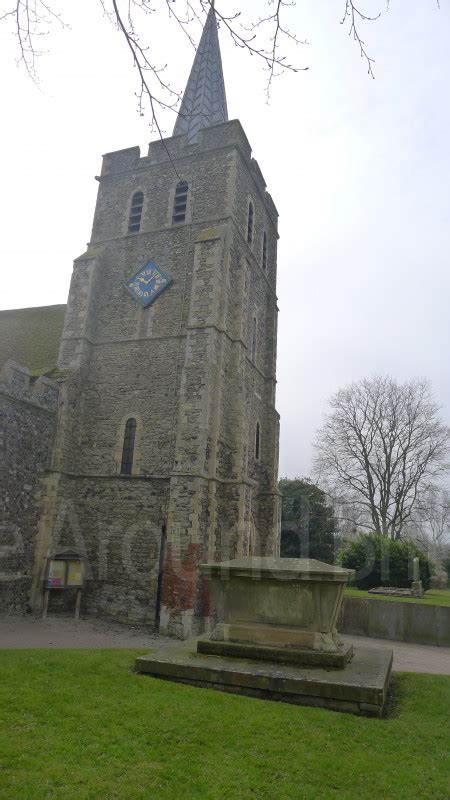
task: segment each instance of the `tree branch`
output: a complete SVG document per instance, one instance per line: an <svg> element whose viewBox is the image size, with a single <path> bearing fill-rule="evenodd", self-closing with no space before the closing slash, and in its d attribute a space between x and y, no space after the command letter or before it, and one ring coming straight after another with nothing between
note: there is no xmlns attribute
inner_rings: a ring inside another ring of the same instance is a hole
<svg viewBox="0 0 450 800"><path fill-rule="evenodd" d="M372 66L374 59L369 56L365 47L365 43L360 34L358 28L358 22L375 21L380 18L381 12L374 16L367 15L360 11L352 0L346 0L345 9L341 24L349 23L349 34L357 44L359 46L360 56L366 60L368 73L373 79L374 77Z"/></svg>

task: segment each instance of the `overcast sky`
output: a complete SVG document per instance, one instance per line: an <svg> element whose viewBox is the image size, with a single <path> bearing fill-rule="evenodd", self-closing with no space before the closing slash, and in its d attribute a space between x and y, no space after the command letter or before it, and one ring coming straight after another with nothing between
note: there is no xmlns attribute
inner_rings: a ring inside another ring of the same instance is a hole
<svg viewBox="0 0 450 800"><path fill-rule="evenodd" d="M265 105L265 76L257 60L234 48L223 29L220 34L230 118L240 118L280 213L279 279L278 408L281 415L280 475L307 475L311 470L312 442L331 393L351 381L375 373L388 373L401 380L416 376L430 378L445 420L450 424L450 224L450 10L448 4L427 0L392 1L390 12L363 28L367 49L375 59L375 81L368 77L365 64L340 21L346 0L301 0L289 13L290 27L309 42L290 57L310 70L276 80L270 105ZM40 60L41 93L14 63L14 41L0 23L0 50L2 129L1 166L1 220L2 308L13 308L66 302L73 259L83 251L90 234L102 153L139 144L144 155L150 137L148 120L136 114L135 75L118 33L102 19L99 0L79 0L61 5L71 29L63 31L54 26L45 46L50 52ZM187 40L160 14L147 19L145 31L160 63L168 62L173 86L184 88L194 55ZM244 0L247 16L258 16L263 0ZM161 121L170 134L174 120L169 114ZM222 0L223 7L234 8L233 0Z"/></svg>

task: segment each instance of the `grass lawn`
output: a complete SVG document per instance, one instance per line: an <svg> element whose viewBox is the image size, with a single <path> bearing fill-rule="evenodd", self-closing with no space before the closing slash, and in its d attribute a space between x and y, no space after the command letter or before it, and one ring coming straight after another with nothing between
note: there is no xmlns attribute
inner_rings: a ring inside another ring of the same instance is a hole
<svg viewBox="0 0 450 800"><path fill-rule="evenodd" d="M441 590L433 589L427 591L423 598L408 598L383 595L371 594L368 592L351 587L347 587L345 591L345 596L361 598L378 599L399 602L411 602L430 605L450 606L450 589Z"/></svg>
<svg viewBox="0 0 450 800"><path fill-rule="evenodd" d="M142 798L158 800L245 800L249 798L321 800L343 798L447 800L450 796L450 677L404 674L397 676L401 700L397 714L385 720L367 719L322 710L254 700L160 681L130 672L137 651L5 651L0 651L0 797L4 800L95 798Z"/></svg>

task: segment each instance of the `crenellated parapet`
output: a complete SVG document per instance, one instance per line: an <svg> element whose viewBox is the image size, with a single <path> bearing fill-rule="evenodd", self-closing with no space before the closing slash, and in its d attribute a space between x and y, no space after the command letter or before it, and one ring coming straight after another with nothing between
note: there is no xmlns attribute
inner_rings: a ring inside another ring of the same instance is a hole
<svg viewBox="0 0 450 800"><path fill-rule="evenodd" d="M26 367L9 359L5 364L0 374L0 390L5 394L34 404L50 411L56 410L58 402L59 392L59 387L57 382L45 376L40 376L36 378Z"/></svg>
<svg viewBox="0 0 450 800"><path fill-rule="evenodd" d="M130 173L136 174L157 165L168 165L173 167L172 162L178 169L182 170L182 162L187 158L191 159L197 155L204 157L209 152L227 149L235 149L239 151L249 170L251 176L265 206L275 226L277 225L278 213L272 198L266 188L266 183L258 163L252 156L252 150L246 135L239 120L233 120L217 124L199 131L195 142L189 142L187 134L183 134L153 141L149 145L148 155L142 157L138 146L104 154L100 181Z"/></svg>

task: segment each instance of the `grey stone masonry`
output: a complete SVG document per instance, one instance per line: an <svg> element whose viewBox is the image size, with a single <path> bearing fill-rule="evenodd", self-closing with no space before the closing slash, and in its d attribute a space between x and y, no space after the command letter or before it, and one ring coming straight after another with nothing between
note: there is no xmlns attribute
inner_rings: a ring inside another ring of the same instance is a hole
<svg viewBox="0 0 450 800"><path fill-rule="evenodd" d="M104 155L91 240L86 253L75 261L58 364L63 376L56 442L43 505L35 560L33 602L39 605L45 556L56 544L83 549L89 560L91 577L83 600L85 609L127 620L143 622L182 637L207 629L211 610L208 590L197 572L198 563L253 554L279 554L279 502L277 480L279 418L275 408L277 307L276 286L277 212L239 121L231 121L201 130L194 145L185 134L151 143L147 155L142 158L138 147ZM174 281L145 309L127 292L123 284L150 260ZM136 420L132 474L120 474L126 421ZM173 224L174 192L180 180L189 185L184 219ZM128 233L132 196L139 190L144 197L139 231ZM250 203L253 208L252 237L248 236ZM264 235L267 243L266 265L262 257Z"/></svg>
<svg viewBox="0 0 450 800"><path fill-rule="evenodd" d="M12 361L7 361L0 375L0 507L1 511L0 528L0 611L25 611L29 603L34 550L39 516L39 501L44 470L48 467L53 444L59 391L57 383L43 376L35 379L26 368Z"/></svg>

